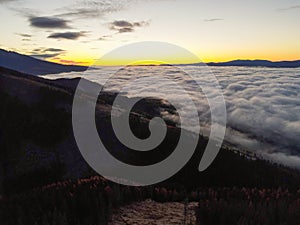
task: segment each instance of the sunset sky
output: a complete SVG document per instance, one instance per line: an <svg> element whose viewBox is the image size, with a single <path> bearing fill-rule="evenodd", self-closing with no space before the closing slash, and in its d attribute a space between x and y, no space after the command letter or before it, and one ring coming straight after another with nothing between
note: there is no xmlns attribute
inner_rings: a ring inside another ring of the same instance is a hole
<svg viewBox="0 0 300 225"><path fill-rule="evenodd" d="M142 41L161 41L175 44L187 49L206 62L212 62L227 61L235 59L264 59L276 61L283 60L293 60L300 59L300 0L213 0L209 1L195 0L69 0L54 0L50 1L36 0L0 0L1 29L0 48L15 51L50 61L68 64L79 64L88 65L109 51L125 44Z"/></svg>

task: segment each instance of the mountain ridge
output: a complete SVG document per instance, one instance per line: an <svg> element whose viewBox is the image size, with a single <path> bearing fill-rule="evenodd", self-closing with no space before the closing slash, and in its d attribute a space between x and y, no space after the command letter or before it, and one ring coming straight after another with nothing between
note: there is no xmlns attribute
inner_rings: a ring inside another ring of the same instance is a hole
<svg viewBox="0 0 300 225"><path fill-rule="evenodd" d="M31 56L26 55L22 54L12 51L8 51L0 48L0 66L9 69L17 71L21 73L29 74L34 75L43 75L60 73L67 72L83 72L89 68L85 66L73 65L65 65L38 59ZM214 62L202 63L204 62L185 64L177 64L174 66L201 66L205 65L210 66L238 67L255 67L278 68L300 68L300 60L288 61L287 60L281 61L274 61L259 59L252 60L246 59L238 59L225 62Z"/></svg>
<svg viewBox="0 0 300 225"><path fill-rule="evenodd" d="M86 66L70 65L65 65L46 61L42 60L26 55L11 51L7 51L3 49L0 49L0 66L9 69L17 71L21 73L23 73L33 75L42 75L59 73L76 71L79 72L84 71L88 68Z"/></svg>
<svg viewBox="0 0 300 225"><path fill-rule="evenodd" d="M259 67L278 68L296 68L300 67L300 60L288 61L273 61L257 59L255 60L245 60L237 59L239 60L234 60L226 62L213 62L205 63L209 66L233 66L252 67ZM196 65L200 63L195 63L197 64L190 64L192 65Z"/></svg>

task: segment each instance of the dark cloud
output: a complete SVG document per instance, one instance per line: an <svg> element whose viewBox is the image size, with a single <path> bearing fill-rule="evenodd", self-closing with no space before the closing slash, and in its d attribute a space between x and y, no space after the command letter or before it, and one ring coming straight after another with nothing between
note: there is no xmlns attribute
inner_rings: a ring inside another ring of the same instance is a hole
<svg viewBox="0 0 300 225"><path fill-rule="evenodd" d="M66 32L58 33L54 33L48 36L48 38L59 39L78 40L77 39L83 36L85 36L86 32L80 31L82 32Z"/></svg>
<svg viewBox="0 0 300 225"><path fill-rule="evenodd" d="M61 29L70 28L68 25L68 21L66 20L54 17L31 17L29 18L30 24L31 26L41 28L59 28Z"/></svg>
<svg viewBox="0 0 300 225"><path fill-rule="evenodd" d="M285 8L278 9L278 11L285 11L297 9L300 9L300 5L294 5L296 6L292 6Z"/></svg>
<svg viewBox="0 0 300 225"><path fill-rule="evenodd" d="M127 21L123 20L118 20L120 21L115 21L110 24L114 26L117 27L133 27L133 24Z"/></svg>
<svg viewBox="0 0 300 225"><path fill-rule="evenodd" d="M65 52L65 50L56 48L37 48L32 51L33 52L37 53L38 51L38 53L53 52Z"/></svg>
<svg viewBox="0 0 300 225"><path fill-rule="evenodd" d="M37 48L33 50L31 51L33 52L40 52L44 50L44 48Z"/></svg>
<svg viewBox="0 0 300 225"><path fill-rule="evenodd" d="M131 22L124 20L117 20L110 23L110 29L118 31L118 33L124 33L133 32L136 30L133 28L137 27L141 27L146 26L150 23L145 21L135 22Z"/></svg>
<svg viewBox="0 0 300 225"><path fill-rule="evenodd" d="M56 57L60 55L65 52L65 50L56 48L37 48L33 50L32 50L30 54L30 56L42 59L44 59Z"/></svg>
<svg viewBox="0 0 300 225"><path fill-rule="evenodd" d="M62 49L52 48L47 48L43 50L46 52L64 52L66 51Z"/></svg>
<svg viewBox="0 0 300 225"><path fill-rule="evenodd" d="M210 19L205 19L204 22L212 22L221 21L224 19L218 18L212 18Z"/></svg>
<svg viewBox="0 0 300 225"><path fill-rule="evenodd" d="M134 29L130 27L123 27L125 28L121 28L117 31L120 33L123 33L134 32Z"/></svg>
<svg viewBox="0 0 300 225"><path fill-rule="evenodd" d="M138 27L142 27L150 25L149 24L149 22L143 21L139 22L135 22L134 21L133 26Z"/></svg>

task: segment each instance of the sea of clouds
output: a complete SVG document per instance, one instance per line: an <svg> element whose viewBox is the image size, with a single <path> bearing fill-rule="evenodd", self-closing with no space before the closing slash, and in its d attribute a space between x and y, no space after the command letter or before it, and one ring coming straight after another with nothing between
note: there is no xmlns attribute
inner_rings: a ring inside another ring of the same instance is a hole
<svg viewBox="0 0 300 225"><path fill-rule="evenodd" d="M192 99L197 108L201 124L201 132L205 134L209 133L210 117L210 107L207 101L207 97L218 98L215 84L210 82L213 75L217 78L226 103L227 115L227 127L225 141L239 148L252 151L266 158L294 167L300 168L300 69L272 68L226 67L210 67L211 73L207 74L207 68L196 66L185 66L180 68L163 66L141 66L137 67L127 67L122 70L112 67L101 68L88 70L84 73L66 73L46 76L48 79L82 77L104 85L104 90L121 91L129 96L148 97L156 97L168 100L170 102L175 101L187 118L192 110L187 102L187 98ZM204 94L197 84L207 87L208 92ZM164 116L176 120L173 115L163 111ZM112 78L105 83L108 74L113 74ZM179 91L182 86L186 92ZM194 124L190 124L191 130Z"/></svg>

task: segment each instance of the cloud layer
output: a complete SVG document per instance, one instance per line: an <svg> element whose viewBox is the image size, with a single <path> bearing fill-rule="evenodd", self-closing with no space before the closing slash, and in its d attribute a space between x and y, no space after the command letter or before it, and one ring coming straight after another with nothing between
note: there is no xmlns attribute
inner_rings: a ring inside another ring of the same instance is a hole
<svg viewBox="0 0 300 225"><path fill-rule="evenodd" d="M232 67L210 67L218 79L224 94L227 108L227 130L225 140L232 145L244 149L252 151L262 156L284 164L300 168L300 74L300 69L287 69ZM126 73L115 74L115 78L106 84L106 90L116 90L120 87L124 86L124 82L132 76L140 79L135 84L134 88L128 89L130 96L148 95L160 98L175 99L181 103L188 118L190 110L186 105L186 101L185 97L177 94L172 90L173 83L155 83L143 78L148 78L158 76L166 76L180 85L185 87L190 96L197 106L200 117L202 133L209 131L210 119L210 111L206 99L190 77L183 74L176 69L166 71L166 67L156 67L143 70L140 66L135 72L132 68ZM215 87L209 85L209 76L201 71L200 67L189 66L184 68L187 73L192 71L198 73L197 82L208 87L210 97L215 95ZM102 84L101 75L100 71L89 71L88 78ZM159 90L164 90L164 94L162 97ZM78 74L74 74L74 76L81 76ZM127 23L120 23L125 26ZM60 78L65 75L59 75ZM65 76L73 76L70 74Z"/></svg>

